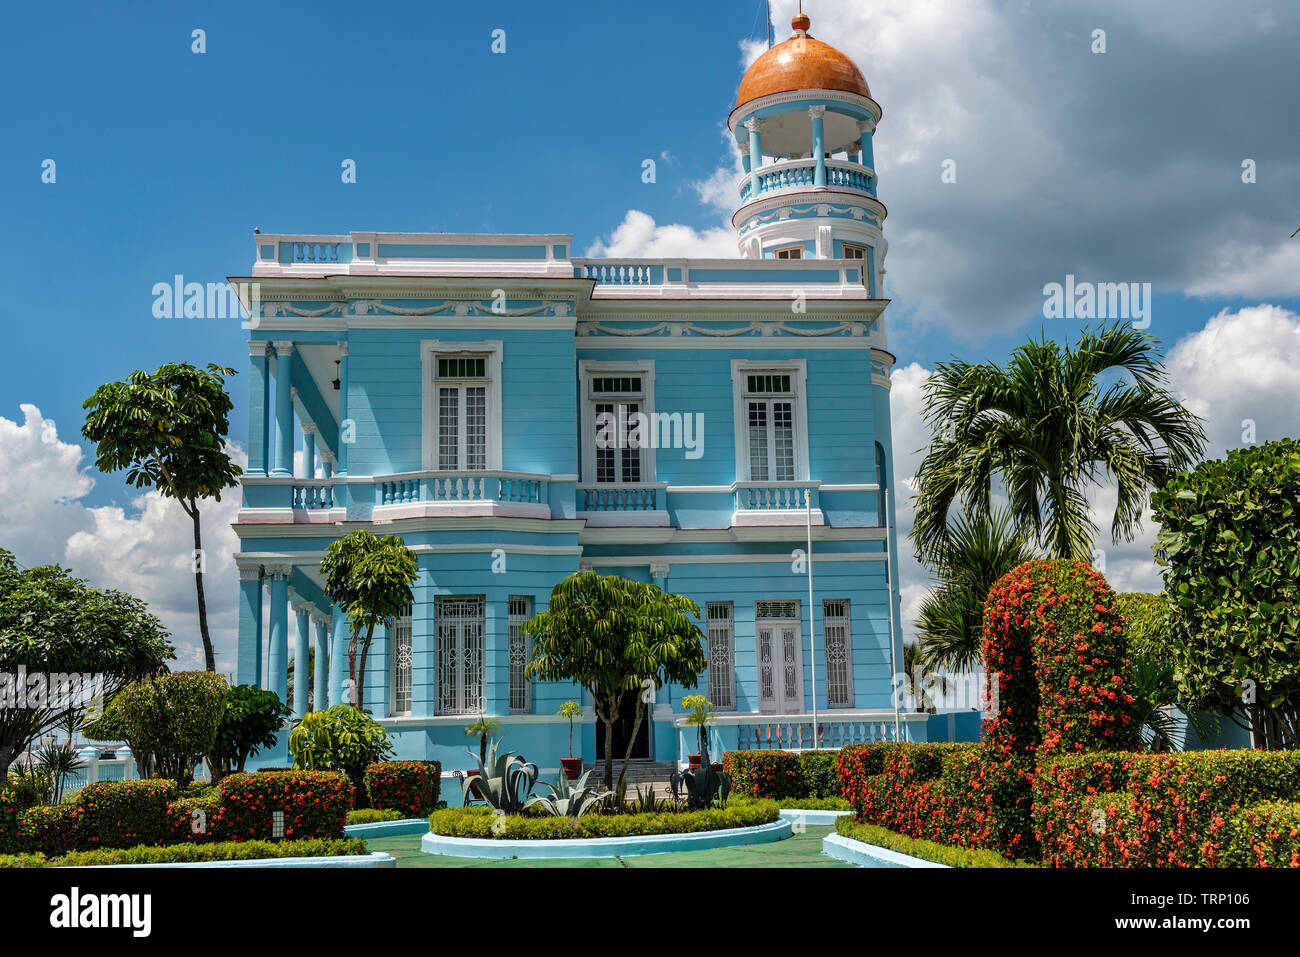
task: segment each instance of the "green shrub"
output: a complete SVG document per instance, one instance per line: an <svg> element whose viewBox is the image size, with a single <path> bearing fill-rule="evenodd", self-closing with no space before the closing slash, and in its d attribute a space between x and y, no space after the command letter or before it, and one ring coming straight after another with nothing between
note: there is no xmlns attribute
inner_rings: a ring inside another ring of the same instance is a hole
<svg viewBox="0 0 1300 957"><path fill-rule="evenodd" d="M370 808L352 810L347 813L346 820L346 825L353 825L379 823L406 819L408 815L400 811L392 809L376 809Z"/></svg>
<svg viewBox="0 0 1300 957"><path fill-rule="evenodd" d="M837 768L838 750L801 751L800 756L804 786L804 796L814 798L836 797L840 796L840 785Z"/></svg>
<svg viewBox="0 0 1300 957"><path fill-rule="evenodd" d="M22 812L17 827L19 844L22 851L52 855L63 854L76 848L78 839L78 813L75 807L69 804L32 806Z"/></svg>
<svg viewBox="0 0 1300 957"><path fill-rule="evenodd" d="M87 848L122 848L140 844L152 845L164 843L170 836L171 830L167 814L168 805L177 798L177 787L174 781L156 779L139 781L99 782L82 787L72 802L77 812L78 847Z"/></svg>
<svg viewBox="0 0 1300 957"><path fill-rule="evenodd" d="M372 807L379 809L398 809L414 817L427 812L438 802L441 779L441 764L436 761L388 761L370 765L365 771L364 782Z"/></svg>
<svg viewBox="0 0 1300 957"><path fill-rule="evenodd" d="M731 776L734 793L755 798L768 798L777 800L808 796L803 774L803 766L799 756L791 752L771 750L737 750L723 753L723 771Z"/></svg>
<svg viewBox="0 0 1300 957"><path fill-rule="evenodd" d="M11 792L13 804L22 809L45 803L52 796L53 784L50 774L36 767L29 770L19 770L11 769L8 775L7 790Z"/></svg>
<svg viewBox="0 0 1300 957"><path fill-rule="evenodd" d="M215 789L209 793L195 797L184 797L168 805L167 814L169 829L168 843L206 843L230 840L232 836L222 815L223 803L220 791Z"/></svg>
<svg viewBox="0 0 1300 957"><path fill-rule="evenodd" d="M1300 868L1300 802L1266 802L1253 805L1233 815L1229 823L1229 839L1220 859L1222 865L1232 867L1271 867Z"/></svg>
<svg viewBox="0 0 1300 957"><path fill-rule="evenodd" d="M265 840L273 837L273 813L283 810L284 838L291 839L342 837L347 815L352 806L352 787L346 776L338 772L318 771L295 771L275 774L234 774L223 779L220 786L220 825L232 840Z"/></svg>
<svg viewBox="0 0 1300 957"><path fill-rule="evenodd" d="M371 713L345 704L340 704L323 711L311 712L303 717L291 731L289 746L296 768L306 770L337 771L344 773L353 784L359 808L366 801L365 771L370 765L384 761L392 756L392 739L388 731L372 717Z"/></svg>
<svg viewBox="0 0 1300 957"><path fill-rule="evenodd" d="M126 849L71 852L55 860L40 854L0 856L0 868L54 866L75 866L79 867L136 864L193 863L222 861L274 859L280 858L349 856L367 854L365 840L353 838L331 840L316 839L274 842L258 841L203 844L181 844L164 847L139 846Z"/></svg>
<svg viewBox="0 0 1300 957"><path fill-rule="evenodd" d="M858 822L847 816L837 819L835 827L837 833L845 837L928 861L958 868L1003 868L1033 866L1023 862L1013 862L993 850L952 847L930 841L908 837L880 826Z"/></svg>
<svg viewBox="0 0 1300 957"><path fill-rule="evenodd" d="M1250 448L1229 451L1224 459L1202 462L1193 472L1180 474L1150 497L1155 519L1162 527L1157 537L1157 560L1166 566L1165 591L1170 601L1170 635L1181 693L1192 709L1215 709L1253 727L1257 742L1270 749L1300 748L1300 614L1300 442L1287 438ZM1241 697L1248 687L1255 703L1245 705Z"/></svg>
<svg viewBox="0 0 1300 957"><path fill-rule="evenodd" d="M435 811L430 818L430 832L445 836L469 838L519 840L598 838L698 832L760 825L776 821L779 816L779 804L766 800L734 800L724 809L714 808L696 811L669 811L649 813L589 814L579 818L521 815L510 815L495 819L489 807L457 808Z"/></svg>
<svg viewBox="0 0 1300 957"><path fill-rule="evenodd" d="M781 809L850 811L852 809L848 801L838 796L824 797L784 798L778 802Z"/></svg>
<svg viewBox="0 0 1300 957"><path fill-rule="evenodd" d="M283 703L275 692L252 685L238 685L229 689L225 710L217 729L209 757L214 776L218 778L228 773L243 772L248 758L257 755L263 749L275 747L285 719L292 711Z"/></svg>
<svg viewBox="0 0 1300 957"><path fill-rule="evenodd" d="M154 754L158 774L187 785L191 779L194 767L211 751L224 713L228 687L223 676L209 672L182 672L157 676L130 683L113 698L113 707L124 728L124 736L136 753Z"/></svg>

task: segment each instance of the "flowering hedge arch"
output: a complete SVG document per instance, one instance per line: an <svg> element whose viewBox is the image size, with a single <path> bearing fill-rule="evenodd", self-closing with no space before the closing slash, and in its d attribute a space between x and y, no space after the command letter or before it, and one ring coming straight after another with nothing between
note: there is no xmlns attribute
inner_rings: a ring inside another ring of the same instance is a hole
<svg viewBox="0 0 1300 957"><path fill-rule="evenodd" d="M1116 751L1137 747L1141 728L1134 719L1134 699L1124 684L1129 665L1122 617L1116 608L1115 595L1101 574L1085 563L1069 560L1034 560L1016 567L993 586L986 601L984 623L984 659L989 682L997 680L997 713L984 724L986 745L1006 759L1046 752Z"/></svg>

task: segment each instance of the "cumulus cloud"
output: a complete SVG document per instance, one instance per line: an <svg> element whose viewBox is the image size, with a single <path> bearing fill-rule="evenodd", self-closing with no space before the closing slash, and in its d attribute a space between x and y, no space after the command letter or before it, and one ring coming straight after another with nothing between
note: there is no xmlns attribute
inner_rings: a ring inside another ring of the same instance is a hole
<svg viewBox="0 0 1300 957"><path fill-rule="evenodd" d="M965 341L1016 328L1041 308L1043 286L1069 274L1094 282L1149 281L1158 289L1265 299L1300 293L1300 241L1287 238L1300 222L1300 129L1293 121L1293 82L1261 82L1261 77L1300 78L1293 51L1300 28L1300 8L1280 6L1251 15L1221 0L1155 0L1151 3L1099 0L1084 13L1067 4L1025 6L982 0L881 0L877 3L824 5L813 13L812 33L842 49L860 65L884 114L874 145L882 198L892 212L884 227L890 243L886 294L900 302L906 323L948 330ZM729 143L714 174L693 185L705 206L733 212L739 159ZM692 229L658 225L665 247L697 248L701 238ZM794 0L777 0L771 9L778 40L787 36ZM766 47L762 42L741 41L738 66L743 69ZM1106 53L1093 53L1093 29L1105 28ZM956 183L940 182L941 163L955 163ZM1241 163L1255 161L1256 182L1243 183ZM717 237L723 255L736 255L731 241ZM651 255L648 243L634 249L631 255Z"/></svg>
<svg viewBox="0 0 1300 957"><path fill-rule="evenodd" d="M0 416L0 518L4 531L0 546L10 549L22 565L58 563L97 587L118 589L145 600L170 632L178 651L174 669L203 667L192 562L193 554L192 524L177 502L152 491L132 497L126 506L88 506L82 501L95 485L81 446L59 439L56 423L43 417L36 405L22 404L22 424ZM201 511L206 574L205 583L210 631L216 646L218 671L233 672L237 626L237 579L233 557L238 541L230 527L238 508L238 495L226 494L220 502L204 502ZM230 449L241 466L247 458L241 449Z"/></svg>
<svg viewBox="0 0 1300 957"><path fill-rule="evenodd" d="M587 257L632 258L656 258L679 257L702 258L734 258L738 255L735 234L730 228L715 227L698 230L689 226L677 224L657 225L653 217L639 210L629 210L621 224L608 236L597 239L586 251Z"/></svg>

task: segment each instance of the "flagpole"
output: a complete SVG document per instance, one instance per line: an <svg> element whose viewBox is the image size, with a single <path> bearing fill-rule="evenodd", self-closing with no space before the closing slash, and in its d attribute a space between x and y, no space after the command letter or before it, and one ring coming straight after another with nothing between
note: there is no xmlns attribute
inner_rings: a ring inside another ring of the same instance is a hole
<svg viewBox="0 0 1300 957"><path fill-rule="evenodd" d="M812 526L811 489L805 488L807 531L807 566L810 644L812 656L811 666L812 688L812 705L813 749L818 749L818 732L819 728L817 707L816 652L813 601L813 560L811 530Z"/></svg>
<svg viewBox="0 0 1300 957"><path fill-rule="evenodd" d="M890 546L890 531L892 527L889 489L885 489L883 498L885 509L885 527L886 533L885 542L887 575L889 579L889 587L887 593L887 600L889 612L891 673L895 679L898 675L895 654L895 626L893 602L893 591L896 584L892 550ZM901 721L897 693L892 693L895 716L895 741L901 740ZM917 689L913 688L915 694Z"/></svg>

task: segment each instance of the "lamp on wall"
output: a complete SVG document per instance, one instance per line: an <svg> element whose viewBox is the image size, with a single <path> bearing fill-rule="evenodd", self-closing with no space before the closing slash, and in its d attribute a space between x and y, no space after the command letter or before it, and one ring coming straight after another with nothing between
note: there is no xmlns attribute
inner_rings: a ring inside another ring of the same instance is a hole
<svg viewBox="0 0 1300 957"><path fill-rule="evenodd" d="M336 391L340 391L341 385L339 374L339 370L341 363L341 359L336 361L336 376L332 383L333 389Z"/></svg>

